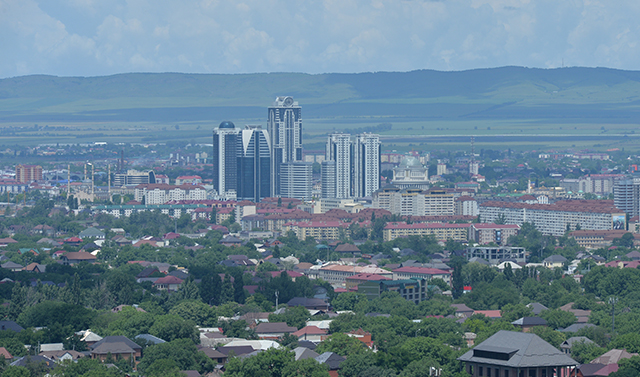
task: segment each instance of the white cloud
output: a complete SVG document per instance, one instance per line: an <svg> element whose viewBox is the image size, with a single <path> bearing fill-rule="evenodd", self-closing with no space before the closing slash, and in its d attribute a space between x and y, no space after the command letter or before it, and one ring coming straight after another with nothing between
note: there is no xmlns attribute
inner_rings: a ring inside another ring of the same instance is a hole
<svg viewBox="0 0 640 377"><path fill-rule="evenodd" d="M509 65L552 67L562 64L638 69L640 29L636 21L640 15L640 3L632 1L577 0L573 1L541 0L372 0L368 2L353 0L311 0L300 2L289 0L243 0L237 3L214 0L42 0L0 0L0 77L34 73L66 75L100 75L131 71L234 72L277 71L322 72L347 72L424 69L454 70Z"/></svg>

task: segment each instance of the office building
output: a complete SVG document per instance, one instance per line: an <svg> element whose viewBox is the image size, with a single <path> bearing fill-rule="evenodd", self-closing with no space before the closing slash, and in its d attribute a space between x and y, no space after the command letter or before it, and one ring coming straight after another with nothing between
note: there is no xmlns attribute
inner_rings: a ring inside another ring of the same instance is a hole
<svg viewBox="0 0 640 377"><path fill-rule="evenodd" d="M310 163L299 161L293 161L295 162L284 163L280 165L280 197L293 198L308 201L312 198L311 192L312 174L312 164ZM273 174L271 178L275 178Z"/></svg>
<svg viewBox="0 0 640 377"><path fill-rule="evenodd" d="M268 133L270 137L271 157L271 172L272 176L271 185L271 195L276 196L285 196L281 191L281 184L284 180L281 177L281 170L283 165L292 162L302 161L302 127L301 108L293 98L288 96L277 97L272 106L268 108Z"/></svg>
<svg viewBox="0 0 640 377"><path fill-rule="evenodd" d="M353 153L353 184L354 196L358 198L363 197L371 196L374 192L380 188L380 170L381 148L380 137L376 134L364 133L357 136L354 142Z"/></svg>
<svg viewBox="0 0 640 377"><path fill-rule="evenodd" d="M244 129L239 132L236 144L237 148L237 178L238 182L236 191L238 200L249 200L254 202L258 202L262 199L270 196L271 182L270 166L271 160L270 155L269 134L259 126L246 125Z"/></svg>
<svg viewBox="0 0 640 377"><path fill-rule="evenodd" d="M213 153L212 157L214 173L213 186L219 195L225 195L231 191L236 192L238 180L238 168L237 164L238 158L238 153L236 147L239 131L232 122L224 121L213 132Z"/></svg>
<svg viewBox="0 0 640 377"><path fill-rule="evenodd" d="M35 181L41 181L43 178L42 171L42 167L38 165L16 165L16 181L22 183L29 183Z"/></svg>
<svg viewBox="0 0 640 377"><path fill-rule="evenodd" d="M118 173L114 175L113 185L116 187L129 186L136 186L142 184L152 184L156 183L155 174L153 170L145 171L128 170L126 173Z"/></svg>

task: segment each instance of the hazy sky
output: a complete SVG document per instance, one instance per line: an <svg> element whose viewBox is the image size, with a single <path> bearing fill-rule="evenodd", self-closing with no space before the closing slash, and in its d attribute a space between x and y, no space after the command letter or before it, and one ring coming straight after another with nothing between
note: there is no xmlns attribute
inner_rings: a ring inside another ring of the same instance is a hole
<svg viewBox="0 0 640 377"><path fill-rule="evenodd" d="M299 72L317 73L328 72L403 71L419 69L454 70L513 65L532 67L595 66L636 70L640 68L640 0L385 0L363 1L339 0L45 0L0 0L0 78L40 73L64 76L91 76L130 72L183 72L200 73Z"/></svg>

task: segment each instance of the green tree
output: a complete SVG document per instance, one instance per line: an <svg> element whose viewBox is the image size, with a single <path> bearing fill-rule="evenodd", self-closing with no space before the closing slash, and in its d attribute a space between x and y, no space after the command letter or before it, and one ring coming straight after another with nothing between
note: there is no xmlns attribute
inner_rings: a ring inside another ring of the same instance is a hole
<svg viewBox="0 0 640 377"><path fill-rule="evenodd" d="M156 361L168 359L174 361L180 370L197 370L201 373L209 372L213 370L215 366L212 360L203 353L198 351L194 343L188 339L179 339L151 346L145 349L145 353L140 362L138 368L141 372L145 373Z"/></svg>
<svg viewBox="0 0 640 377"><path fill-rule="evenodd" d="M199 333L195 323L191 320L186 320L176 315L166 315L164 316L158 316L153 326L149 329L149 333L162 339L169 342L170 341L180 339L189 339L195 344L199 343Z"/></svg>
<svg viewBox="0 0 640 377"><path fill-rule="evenodd" d="M269 322L286 322L290 326L295 327L299 329L303 328L306 324L310 317L310 313L305 307L301 306L289 307L283 314L269 314Z"/></svg>
<svg viewBox="0 0 640 377"><path fill-rule="evenodd" d="M30 371L26 367L18 366L8 366L2 374L3 377L32 377Z"/></svg>
<svg viewBox="0 0 640 377"><path fill-rule="evenodd" d="M199 301L193 300L187 300L182 302L170 309L169 314L176 315L186 320L192 321L199 326L206 327L217 326L217 315L215 309Z"/></svg>
<svg viewBox="0 0 640 377"><path fill-rule="evenodd" d="M540 313L540 317L541 317L547 321L549 327L555 330L561 328L565 328L576 322L576 318L573 313L560 310L556 309L557 310L545 310Z"/></svg>
<svg viewBox="0 0 640 377"><path fill-rule="evenodd" d="M340 355L349 357L356 354L367 352L369 352L365 345L358 339L350 337L343 333L334 333L317 346L316 352L320 354L327 352L333 352Z"/></svg>

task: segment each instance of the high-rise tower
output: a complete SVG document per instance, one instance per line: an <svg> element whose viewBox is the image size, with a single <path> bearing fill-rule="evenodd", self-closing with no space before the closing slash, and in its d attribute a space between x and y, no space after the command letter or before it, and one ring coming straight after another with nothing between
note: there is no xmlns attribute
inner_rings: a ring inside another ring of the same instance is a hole
<svg viewBox="0 0 640 377"><path fill-rule="evenodd" d="M302 128L301 107L289 96L277 97L272 106L268 108L268 131L271 141L271 195L276 196L281 196L281 168L282 164L293 162L302 161Z"/></svg>
<svg viewBox="0 0 640 377"><path fill-rule="evenodd" d="M232 122L224 121L213 132L213 161L214 173L213 186L219 195L225 195L232 191L237 191L238 168L237 163L238 159L236 146L238 137L238 130Z"/></svg>
<svg viewBox="0 0 640 377"><path fill-rule="evenodd" d="M271 183L270 164L271 164L269 138L268 132L259 126L247 125L238 135L236 146L237 150L237 175L238 179L237 192L237 196L238 200L249 200L257 202L266 197L270 196Z"/></svg>
<svg viewBox="0 0 640 377"><path fill-rule="evenodd" d="M380 188L380 169L381 147L380 138L378 134L364 133L357 136L354 142L353 155L354 164L353 173L354 180L353 187L354 197L364 197L372 195L372 193Z"/></svg>
<svg viewBox="0 0 640 377"><path fill-rule="evenodd" d="M325 160L335 161L335 198L349 198L353 196L352 187L352 151L353 147L350 138L350 134L338 133L334 133L329 136L327 142Z"/></svg>

